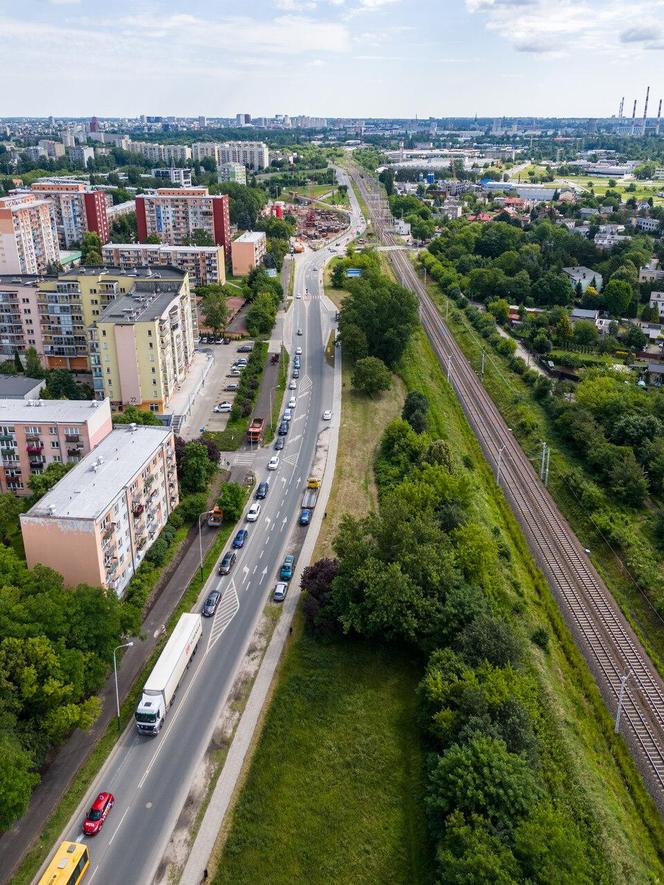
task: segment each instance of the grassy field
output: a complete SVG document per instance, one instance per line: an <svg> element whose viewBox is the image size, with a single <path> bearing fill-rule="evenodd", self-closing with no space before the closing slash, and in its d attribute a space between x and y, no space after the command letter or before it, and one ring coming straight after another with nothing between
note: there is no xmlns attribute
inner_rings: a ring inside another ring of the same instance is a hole
<svg viewBox="0 0 664 885"><path fill-rule="evenodd" d="M317 184L309 183L311 184L288 187L284 187L282 194L282 198L291 198L292 194L318 199L336 189L334 184Z"/></svg>
<svg viewBox="0 0 664 885"><path fill-rule="evenodd" d="M616 183L614 190L620 193L623 201L633 197L639 200L647 199L652 196L656 205L664 205L664 198L657 197L657 193L664 192L664 181L625 181L621 179L614 179ZM554 185L563 191L568 185L569 181L586 190L590 190L589 185L592 181L592 190L596 196L602 197L609 188L609 177L587 175L581 176L575 175L556 178ZM636 191L628 191L627 187L633 183L636 187Z"/></svg>
<svg viewBox="0 0 664 885"><path fill-rule="evenodd" d="M510 508L493 481L493 474L422 331L415 336L402 362L401 373L408 388L423 391L429 400L431 432L448 440L453 452L471 466L476 484L481 489L479 518L492 528L496 527L509 547L514 590L511 606L522 615L524 630L530 634L538 627L544 627L551 638L547 654L533 648L532 665L547 701L548 715L539 726L546 750L541 762L556 801L572 804L577 814L589 820L594 834L594 848L605 856L617 882L655 881L651 876L662 877L664 852L664 829L623 741L614 735L612 722L594 682L565 625L544 578L537 569Z"/></svg>
<svg viewBox="0 0 664 885"><path fill-rule="evenodd" d="M423 811L422 755L416 723L416 686L421 674L421 664L404 653L360 641L342 640L322 643L303 632L289 650L250 773L235 810L232 826L214 882L253 885L260 883L354 883L423 883L431 880L431 857Z"/></svg>

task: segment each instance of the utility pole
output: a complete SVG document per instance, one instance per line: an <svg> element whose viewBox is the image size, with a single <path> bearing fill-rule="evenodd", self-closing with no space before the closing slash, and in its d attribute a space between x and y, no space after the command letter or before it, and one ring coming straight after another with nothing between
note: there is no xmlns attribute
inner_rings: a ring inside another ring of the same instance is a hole
<svg viewBox="0 0 664 885"><path fill-rule="evenodd" d="M625 674L621 678L621 683L618 704L615 721L615 732L617 735L620 731L620 723L622 708L626 686L631 671L627 670Z"/></svg>
<svg viewBox="0 0 664 885"><path fill-rule="evenodd" d="M481 354L481 375L482 379L484 378L485 366L485 351L482 347Z"/></svg>
<svg viewBox="0 0 664 885"><path fill-rule="evenodd" d="M547 443L544 441L542 441L542 450L540 470L540 478L543 483L545 478L545 473L547 453Z"/></svg>
<svg viewBox="0 0 664 885"><path fill-rule="evenodd" d="M499 448L498 455L496 477L497 486L500 486L501 471L502 461L502 456L503 452L506 447L506 444L504 444Z"/></svg>
<svg viewBox="0 0 664 885"><path fill-rule="evenodd" d="M451 354L449 357L448 355L447 374L447 379L448 383L450 382L451 372L451 365L452 359Z"/></svg>

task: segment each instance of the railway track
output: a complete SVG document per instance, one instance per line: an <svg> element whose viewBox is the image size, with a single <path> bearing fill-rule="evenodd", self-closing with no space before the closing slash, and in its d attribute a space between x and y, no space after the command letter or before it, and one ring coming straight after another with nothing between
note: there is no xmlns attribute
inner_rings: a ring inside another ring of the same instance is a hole
<svg viewBox="0 0 664 885"><path fill-rule="evenodd" d="M423 326L489 462L501 465L501 485L524 532L534 556L545 575L571 631L594 676L609 710L616 715L623 678L628 673L622 700L621 729L660 812L664 814L664 684L641 644L550 495L541 483L529 460L509 429L476 373L455 341L407 255L399 251L390 251L389 256L400 282L418 295ZM369 209L376 234L384 245L396 245L389 228L389 210L374 180L355 171L353 176Z"/></svg>

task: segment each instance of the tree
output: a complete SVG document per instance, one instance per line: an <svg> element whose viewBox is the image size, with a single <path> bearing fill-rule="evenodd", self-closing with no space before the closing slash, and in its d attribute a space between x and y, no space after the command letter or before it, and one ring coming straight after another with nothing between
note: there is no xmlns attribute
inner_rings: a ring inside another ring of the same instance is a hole
<svg viewBox="0 0 664 885"><path fill-rule="evenodd" d="M500 298L488 302L487 309L495 318L497 323L503 324L507 322L509 315L509 305L506 299Z"/></svg>
<svg viewBox="0 0 664 885"><path fill-rule="evenodd" d="M574 325L573 337L575 342L580 345L592 345L596 343L599 337L599 332L593 321L586 320L579 320Z"/></svg>
<svg viewBox="0 0 664 885"><path fill-rule="evenodd" d="M44 378L45 373L35 347L29 347L25 353L25 373L28 377L35 378Z"/></svg>
<svg viewBox="0 0 664 885"><path fill-rule="evenodd" d="M209 459L207 449L200 442L190 442L185 446L179 478L182 491L188 494L201 492L205 491L213 469Z"/></svg>
<svg viewBox="0 0 664 885"><path fill-rule="evenodd" d="M33 473L28 481L28 485L33 494L33 502L42 497L55 485L59 482L74 465L73 463L65 463L55 462L48 465L44 471L40 474Z"/></svg>
<svg viewBox="0 0 664 885"><path fill-rule="evenodd" d="M488 883L495 885L514 885L519 879L518 865L511 851L495 833L488 822L477 816L470 818L471 822L467 822L462 813L457 811L452 813L447 821L441 842L437 852L437 861L442 874L440 881L448 885L478 885Z"/></svg>
<svg viewBox="0 0 664 885"><path fill-rule="evenodd" d="M392 381L391 374L383 362L379 359L375 357L367 357L356 362L353 372L352 379L353 388L371 397L381 391L389 390L392 385Z"/></svg>
<svg viewBox="0 0 664 885"><path fill-rule="evenodd" d="M156 414L148 410L142 410L134 406L127 406L122 413L117 413L113 414L112 419L114 424L130 424L134 423L139 425L154 426L164 426Z"/></svg>
<svg viewBox="0 0 664 885"><path fill-rule="evenodd" d="M606 286L603 293L604 301L607 309L613 316L622 317L628 308L632 300L633 291L631 285L627 282L623 280L611 280Z"/></svg>
<svg viewBox="0 0 664 885"><path fill-rule="evenodd" d="M406 398L402 412L402 418L409 423L416 433L422 433L426 431L428 423L428 412L429 406L428 401L425 395L418 391L411 391Z"/></svg>
<svg viewBox="0 0 664 885"><path fill-rule="evenodd" d="M102 263L101 254L101 240L98 234L94 231L87 231L83 236L81 244L81 265L98 265Z"/></svg>
<svg viewBox="0 0 664 885"><path fill-rule="evenodd" d="M456 809L467 815L477 814L483 816L494 826L509 834L539 801L540 790L533 774L523 757L509 752L502 740L478 734L463 746L457 744L451 747L445 755L439 758L431 773L426 805L434 826L441 830L441 819Z"/></svg>
<svg viewBox="0 0 664 885"><path fill-rule="evenodd" d="M18 350L14 350L14 362L15 368L17 373L22 373L24 370L23 364L20 357Z"/></svg>
<svg viewBox="0 0 664 885"><path fill-rule="evenodd" d="M8 830L15 821L24 813L27 808L32 789L39 781L39 777L34 770L34 762L28 751L24 749L14 735L3 730L0 734L0 794L2 798L0 805L0 831Z"/></svg>
<svg viewBox="0 0 664 885"><path fill-rule="evenodd" d="M144 241L147 244L158 245L162 242L157 234L149 234Z"/></svg>
<svg viewBox="0 0 664 885"><path fill-rule="evenodd" d="M239 484L234 482L227 482L222 486L221 493L217 501L218 505L223 511L225 520L229 522L235 522L240 518L246 497L245 489Z"/></svg>
<svg viewBox="0 0 664 885"><path fill-rule="evenodd" d="M517 664L523 656L523 644L507 621L494 617L489 614L481 614L467 625L460 637L460 645L465 659L475 667L485 660L497 667L503 667L509 664Z"/></svg>
<svg viewBox="0 0 664 885"><path fill-rule="evenodd" d="M639 352L645 348L647 341L647 337L640 327L630 323L624 338L626 344L632 349Z"/></svg>
<svg viewBox="0 0 664 885"><path fill-rule="evenodd" d="M329 609L330 596L334 580L337 576L339 571L339 562L335 559L326 558L318 561L302 570L301 587L305 594L303 607L308 626L320 631L331 631L335 624L333 615Z"/></svg>
<svg viewBox="0 0 664 885"><path fill-rule="evenodd" d="M532 294L537 304L544 305L566 305L571 303L574 299L574 290L568 276L550 270L534 283L532 289Z"/></svg>
<svg viewBox="0 0 664 885"><path fill-rule="evenodd" d="M207 294L203 299L201 306L201 313L205 326L213 331L216 335L220 335L225 329L229 316L229 312L224 293L221 291L215 291Z"/></svg>
<svg viewBox="0 0 664 885"><path fill-rule="evenodd" d="M199 228L197 228L192 231L190 236L187 240L186 245L201 246L201 247L208 246L214 246L215 242L211 235L206 230Z"/></svg>
<svg viewBox="0 0 664 885"><path fill-rule="evenodd" d="M246 319L247 329L252 336L268 335L271 331L274 325L276 317L276 307L274 296L269 292L260 292L252 302L247 312Z"/></svg>
<svg viewBox="0 0 664 885"><path fill-rule="evenodd" d="M353 364L364 358L368 355L368 346L366 336L360 327L352 323L347 323L344 327L341 338L344 356Z"/></svg>

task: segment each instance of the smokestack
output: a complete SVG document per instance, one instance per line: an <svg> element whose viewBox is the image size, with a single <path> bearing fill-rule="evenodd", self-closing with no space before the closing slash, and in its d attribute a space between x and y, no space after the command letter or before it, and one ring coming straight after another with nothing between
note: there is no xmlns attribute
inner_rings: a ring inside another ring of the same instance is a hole
<svg viewBox="0 0 664 885"><path fill-rule="evenodd" d="M621 119L621 121L623 117L624 103L625 97L624 99L624 95L621 99L619 107L619 119Z"/></svg>
<svg viewBox="0 0 664 885"><path fill-rule="evenodd" d="M644 108L643 117L642 130L642 134L645 135L646 133L647 116L649 100L650 86L648 86L647 89Z"/></svg>
<svg viewBox="0 0 664 885"><path fill-rule="evenodd" d="M635 118L637 106L637 100L635 99L634 101L632 119L634 120Z"/></svg>
<svg viewBox="0 0 664 885"><path fill-rule="evenodd" d="M660 133L661 116L662 108L662 99L660 99L659 103L657 119L656 130L656 134L659 135Z"/></svg>

